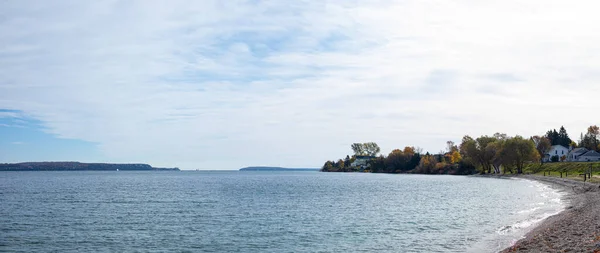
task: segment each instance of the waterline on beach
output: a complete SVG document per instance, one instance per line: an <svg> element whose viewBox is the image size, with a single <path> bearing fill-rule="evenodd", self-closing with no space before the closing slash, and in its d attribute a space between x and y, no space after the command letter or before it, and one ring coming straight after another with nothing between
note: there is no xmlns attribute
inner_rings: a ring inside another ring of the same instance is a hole
<svg viewBox="0 0 600 253"><path fill-rule="evenodd" d="M528 184L528 187L534 190L531 194L536 196L531 203L525 204L518 210L509 213L510 219L506 220L506 225L499 226L494 234L489 236L482 241L474 245L468 252L477 252L488 251L493 248L496 251L500 251L505 248L512 246L519 240L524 238L526 234L542 223L545 219L558 214L565 210L566 206L565 202L566 193L559 189L554 188L547 184L533 180L517 178L509 178L512 180L519 180Z"/></svg>

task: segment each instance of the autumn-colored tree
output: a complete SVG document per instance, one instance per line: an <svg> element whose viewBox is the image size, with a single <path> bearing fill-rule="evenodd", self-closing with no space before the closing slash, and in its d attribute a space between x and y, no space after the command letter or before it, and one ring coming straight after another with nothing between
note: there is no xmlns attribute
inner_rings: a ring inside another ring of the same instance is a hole
<svg viewBox="0 0 600 253"><path fill-rule="evenodd" d="M406 146L403 151L404 154L408 156L411 156L415 154L416 153L415 148L416 147L412 147Z"/></svg>
<svg viewBox="0 0 600 253"><path fill-rule="evenodd" d="M417 167L417 171L421 173L430 174L435 171L436 166L437 162L437 158L433 155L427 154L423 156L422 156L418 166Z"/></svg>
<svg viewBox="0 0 600 253"><path fill-rule="evenodd" d="M387 157L385 160L385 165L384 172L393 173L398 173L410 171L414 169L418 164L420 160L420 154L416 153L414 147L406 147L402 150L397 149L393 150Z"/></svg>
<svg viewBox="0 0 600 253"><path fill-rule="evenodd" d="M570 145L570 147L574 149L574 148L578 148L578 144L574 141L572 141Z"/></svg>
<svg viewBox="0 0 600 253"><path fill-rule="evenodd" d="M457 151L459 150L455 150L453 153L452 151L451 158L450 162L453 164L458 163L462 160L462 155L461 157L460 152Z"/></svg>
<svg viewBox="0 0 600 253"><path fill-rule="evenodd" d="M391 173L402 170L405 164L407 163L408 159L404 153L404 152L398 149L395 149L389 154L385 160L385 172L389 172Z"/></svg>

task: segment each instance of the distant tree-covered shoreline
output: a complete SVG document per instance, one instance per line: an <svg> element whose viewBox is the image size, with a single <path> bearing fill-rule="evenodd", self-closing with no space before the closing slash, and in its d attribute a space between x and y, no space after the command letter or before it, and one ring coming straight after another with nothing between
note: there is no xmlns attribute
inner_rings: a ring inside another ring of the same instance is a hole
<svg viewBox="0 0 600 253"><path fill-rule="evenodd" d="M28 162L24 163L0 164L0 171L114 171L118 170L127 171L141 171L164 170L178 171L178 168L159 168L153 167L147 164L118 164L96 163L63 162Z"/></svg>

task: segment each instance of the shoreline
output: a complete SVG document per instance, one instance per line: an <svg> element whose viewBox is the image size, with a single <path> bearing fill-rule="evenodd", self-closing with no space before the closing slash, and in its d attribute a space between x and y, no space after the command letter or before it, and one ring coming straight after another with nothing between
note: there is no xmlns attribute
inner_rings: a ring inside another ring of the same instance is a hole
<svg viewBox="0 0 600 253"><path fill-rule="evenodd" d="M569 179L528 175L490 175L489 177L507 178L511 177L537 181L548 185L565 193L563 200L565 201L565 209L561 212L545 219L537 225L525 235L525 238L519 240L513 245L500 251L503 252L600 252L600 189L598 184L586 183Z"/></svg>

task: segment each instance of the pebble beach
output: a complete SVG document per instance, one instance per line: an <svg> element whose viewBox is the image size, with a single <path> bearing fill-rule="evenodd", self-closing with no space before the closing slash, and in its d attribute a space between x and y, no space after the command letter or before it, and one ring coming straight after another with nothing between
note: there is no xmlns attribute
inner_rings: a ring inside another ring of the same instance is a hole
<svg viewBox="0 0 600 253"><path fill-rule="evenodd" d="M548 184L561 190L566 194L567 207L564 211L547 219L527 234L523 239L516 242L515 244L500 252L600 252L600 186L596 184L586 183L569 179L524 175L518 177L527 179L536 180Z"/></svg>

